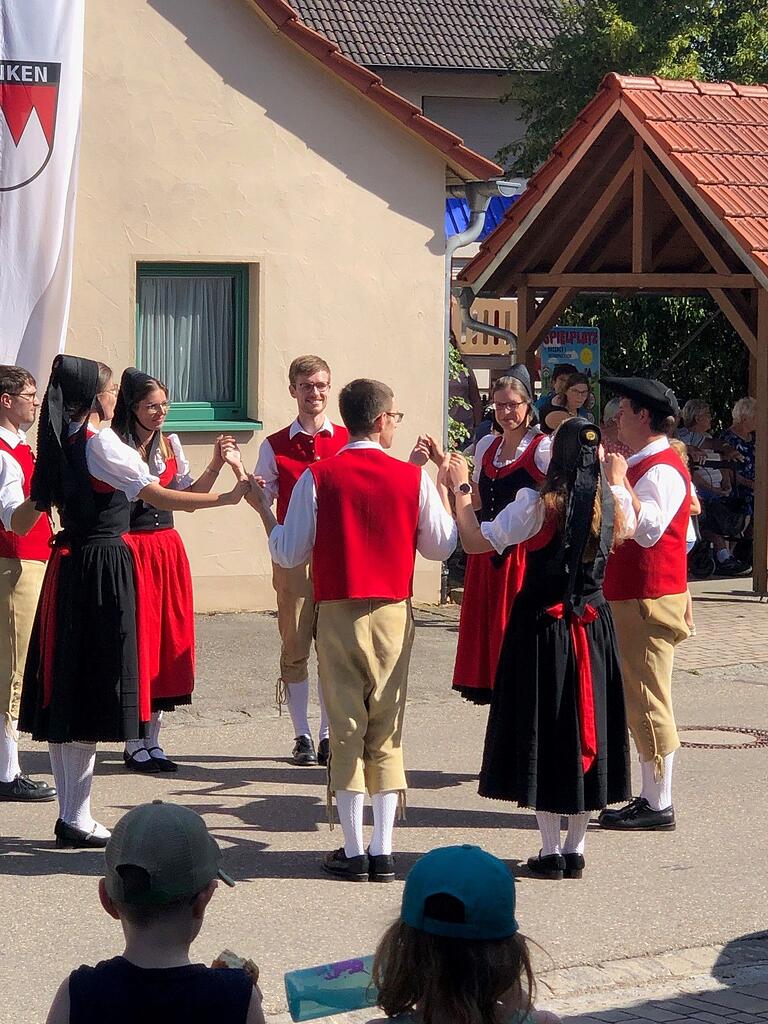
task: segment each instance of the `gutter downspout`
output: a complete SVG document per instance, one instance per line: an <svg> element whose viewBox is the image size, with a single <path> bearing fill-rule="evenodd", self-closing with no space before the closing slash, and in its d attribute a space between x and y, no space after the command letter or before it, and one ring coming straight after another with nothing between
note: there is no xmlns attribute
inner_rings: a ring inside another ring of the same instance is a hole
<svg viewBox="0 0 768 1024"><path fill-rule="evenodd" d="M462 314L462 322L463 326L477 332L501 338L509 343L511 350L511 363L516 362L516 351L518 338L515 333L507 329L475 319L471 314L471 307L476 295L470 287L464 287L458 293L458 299Z"/></svg>

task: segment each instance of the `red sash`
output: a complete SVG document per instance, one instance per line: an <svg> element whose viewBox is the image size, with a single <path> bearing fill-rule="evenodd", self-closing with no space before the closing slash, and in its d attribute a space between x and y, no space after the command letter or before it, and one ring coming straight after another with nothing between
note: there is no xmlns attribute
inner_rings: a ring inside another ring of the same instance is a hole
<svg viewBox="0 0 768 1024"><path fill-rule="evenodd" d="M593 764L597 753L597 744L593 684L590 654L585 626L597 619L598 613L591 605L587 604L581 617L572 612L569 621L569 628L577 671L578 681L578 698L580 733L582 756L582 767L585 774ZM556 619L564 619L565 612L564 603L559 603L546 609L547 614Z"/></svg>

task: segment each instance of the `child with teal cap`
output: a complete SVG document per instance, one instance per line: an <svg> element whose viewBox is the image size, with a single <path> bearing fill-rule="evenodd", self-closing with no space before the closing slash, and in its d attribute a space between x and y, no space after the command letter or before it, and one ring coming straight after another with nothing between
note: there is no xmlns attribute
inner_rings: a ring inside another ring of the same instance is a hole
<svg viewBox="0 0 768 1024"><path fill-rule="evenodd" d="M405 883L400 918L390 926L379 943L374 960L373 980L379 991L378 1004L390 1018L396 1016L402 1024L540 1024L559 1024L556 1015L534 1009L535 983L526 939L519 931L515 915L515 880L505 863L474 845L439 848L423 856L412 868Z"/></svg>

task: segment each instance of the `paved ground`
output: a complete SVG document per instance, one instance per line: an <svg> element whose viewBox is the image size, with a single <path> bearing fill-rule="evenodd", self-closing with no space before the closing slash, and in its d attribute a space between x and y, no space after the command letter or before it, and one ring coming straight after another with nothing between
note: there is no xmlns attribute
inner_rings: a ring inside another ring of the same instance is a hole
<svg viewBox="0 0 768 1024"><path fill-rule="evenodd" d="M676 676L678 715L689 747L681 753L676 771L677 832L632 836L595 831L589 835L585 879L555 883L529 878L520 864L538 849L533 814L479 799L475 785L486 712L463 704L448 688L456 636L455 611L420 608L406 735L411 787L407 819L396 834L400 877L425 850L445 843L475 841L505 859L517 875L520 925L545 950L536 954L541 980L541 1004L578 1017L600 1009L602 1021L665 1020L694 1016L709 1023L768 1018L765 941L742 942L768 928L768 862L765 839L768 715L768 606L753 601L742 584L724 582L695 585L698 636L681 647ZM180 775L143 778L124 773L117 750L106 748L99 755L94 803L99 820L111 825L125 808L158 795L188 803L202 813L225 850L225 867L240 881L236 889L217 893L194 953L207 961L226 945L260 962L269 1013L283 1014L282 973L287 969L367 953L397 911L403 884L351 886L322 877L317 867L321 853L339 843L340 831L328 834L322 771L289 766L290 726L273 708L276 624L271 615L201 616L199 692L194 707L177 712L167 730L167 746L183 765ZM119 952L119 934L98 905L94 889L103 862L97 852L55 851L52 841L53 807L0 806L0 894L4 925L0 973L5 1018L23 1024L40 1021L59 980L75 965ZM46 753L29 745L24 764L46 773Z"/></svg>

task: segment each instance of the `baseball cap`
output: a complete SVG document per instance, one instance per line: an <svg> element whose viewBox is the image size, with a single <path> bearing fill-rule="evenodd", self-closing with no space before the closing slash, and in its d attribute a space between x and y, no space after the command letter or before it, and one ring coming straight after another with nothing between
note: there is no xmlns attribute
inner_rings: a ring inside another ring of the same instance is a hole
<svg viewBox="0 0 768 1024"><path fill-rule="evenodd" d="M108 895L116 901L133 905L160 905L199 893L216 877L232 887L236 883L220 868L221 850L209 833L203 820L195 811L181 805L156 800L132 809L119 820L105 849L106 870L105 883Z"/></svg>
<svg viewBox="0 0 768 1024"><path fill-rule="evenodd" d="M510 937L519 930L515 915L515 881L511 873L501 860L472 844L435 849L418 860L407 876L401 908L401 920L414 928L434 935L473 940L496 940ZM451 897L455 900L458 920L445 920L430 916L430 898L438 895Z"/></svg>

